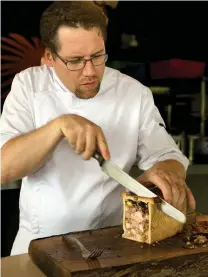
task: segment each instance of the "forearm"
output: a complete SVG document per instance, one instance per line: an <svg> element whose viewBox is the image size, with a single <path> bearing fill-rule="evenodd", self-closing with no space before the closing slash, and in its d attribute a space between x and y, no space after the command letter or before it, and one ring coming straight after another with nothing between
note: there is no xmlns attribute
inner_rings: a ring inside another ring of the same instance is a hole
<svg viewBox="0 0 208 277"><path fill-rule="evenodd" d="M154 168L158 169L171 172L175 174L179 177L185 180L186 176L186 171L183 165L179 162L175 160L170 159L168 160L162 161L157 163L152 167L156 167Z"/></svg>
<svg viewBox="0 0 208 277"><path fill-rule="evenodd" d="M55 148L62 138L62 134L58 127L58 119L50 122L46 125L36 130L29 133L12 139L7 142L3 146L1 150L1 183L5 184L15 180L20 179L33 173L37 171L48 159Z"/></svg>

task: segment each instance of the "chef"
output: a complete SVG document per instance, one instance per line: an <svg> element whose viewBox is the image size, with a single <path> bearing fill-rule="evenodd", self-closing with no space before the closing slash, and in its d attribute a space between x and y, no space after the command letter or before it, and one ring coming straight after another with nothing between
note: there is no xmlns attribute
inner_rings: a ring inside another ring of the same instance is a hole
<svg viewBox="0 0 208 277"><path fill-rule="evenodd" d="M29 68L15 75L10 92L5 102L1 118L1 157L2 161L1 176L1 183L5 184L18 179L22 179L20 198L20 206L19 229L12 248L11 255L19 254L28 252L29 243L33 239L75 231L93 229L121 224L122 220L122 204L121 193L126 189L103 173L98 163L92 156L95 151L99 151L105 160L111 160L128 173L135 163L145 172L137 179L144 184L153 183L160 188L166 201L170 203L178 209L182 210L187 199L190 208L194 209L195 205L194 197L185 183L188 160L180 151L171 137L166 131L164 122L154 104L152 93L149 89L138 81L118 71L105 66L108 56L105 49L106 29L107 20L101 10L91 2L83 1L55 1L43 13L40 24L41 39L46 48L44 60L45 64L41 66Z"/></svg>

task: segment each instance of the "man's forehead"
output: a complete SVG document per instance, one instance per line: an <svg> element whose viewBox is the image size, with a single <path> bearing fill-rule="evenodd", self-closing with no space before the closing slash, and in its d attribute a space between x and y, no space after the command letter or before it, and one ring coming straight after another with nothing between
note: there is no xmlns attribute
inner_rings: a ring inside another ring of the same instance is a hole
<svg viewBox="0 0 208 277"><path fill-rule="evenodd" d="M99 31L95 28L89 29L91 30L86 30L82 28L77 28L61 27L58 31L58 39L60 48L60 52L65 55L76 56L82 56L87 55L105 48L104 44L104 40Z"/></svg>
<svg viewBox="0 0 208 277"><path fill-rule="evenodd" d="M93 39L93 41L102 41L104 40L101 32L99 29L94 27L90 29L87 29L87 30L80 27L81 28L75 28L63 26L58 29L57 36L60 42L65 42L69 41L73 43L74 42L76 42L76 40L82 41L86 40Z"/></svg>

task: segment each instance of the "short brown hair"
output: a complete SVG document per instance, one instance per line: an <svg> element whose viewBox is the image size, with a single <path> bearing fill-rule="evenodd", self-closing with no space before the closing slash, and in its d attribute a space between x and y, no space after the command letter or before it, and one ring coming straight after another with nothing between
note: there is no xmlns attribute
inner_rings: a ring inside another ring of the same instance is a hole
<svg viewBox="0 0 208 277"><path fill-rule="evenodd" d="M59 43L57 37L57 31L61 26L65 26L73 28L82 28L88 30L95 27L100 30L104 40L106 40L107 18L103 11L92 2L88 1L54 1L43 13L40 22L40 32L41 40L44 46L50 49L55 54L59 49Z"/></svg>

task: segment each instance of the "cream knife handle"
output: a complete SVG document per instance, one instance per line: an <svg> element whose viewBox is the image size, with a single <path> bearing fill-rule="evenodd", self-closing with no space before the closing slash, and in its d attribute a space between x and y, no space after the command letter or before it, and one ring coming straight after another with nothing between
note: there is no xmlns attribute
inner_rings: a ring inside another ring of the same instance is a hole
<svg viewBox="0 0 208 277"><path fill-rule="evenodd" d="M102 165L103 164L105 160L100 153L96 152L95 152L92 157L96 159L98 162L101 167Z"/></svg>

